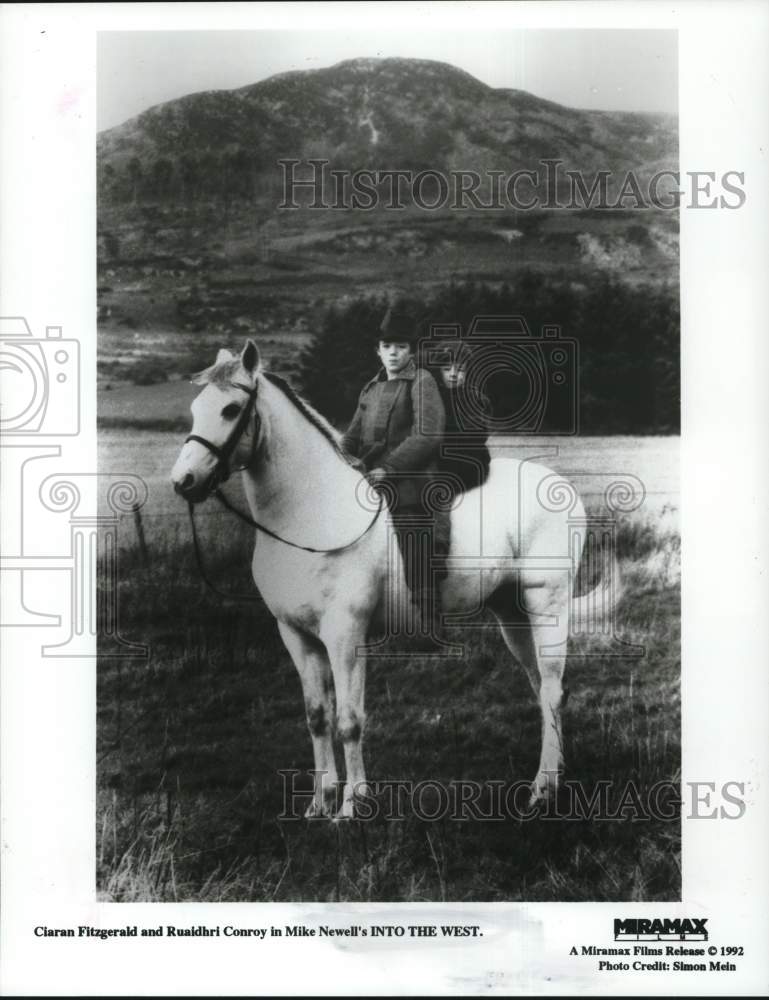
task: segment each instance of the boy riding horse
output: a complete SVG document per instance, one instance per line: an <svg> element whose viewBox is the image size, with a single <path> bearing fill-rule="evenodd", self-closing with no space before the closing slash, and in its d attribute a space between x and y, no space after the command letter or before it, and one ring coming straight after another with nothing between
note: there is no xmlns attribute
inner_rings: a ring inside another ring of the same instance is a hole
<svg viewBox="0 0 769 1000"><path fill-rule="evenodd" d="M447 515L436 510L430 499L430 484L438 471L440 451L446 420L445 408L435 379L427 370L416 367L414 355L419 335L406 309L397 304L388 310L378 332L376 352L382 365L378 374L363 387L354 416L342 440L344 451L360 461L371 483L380 486L390 502L391 518L398 537L406 579L413 601L421 613L423 629L433 633L438 611L438 584L445 572L433 565L433 556L441 556L447 553Z"/></svg>

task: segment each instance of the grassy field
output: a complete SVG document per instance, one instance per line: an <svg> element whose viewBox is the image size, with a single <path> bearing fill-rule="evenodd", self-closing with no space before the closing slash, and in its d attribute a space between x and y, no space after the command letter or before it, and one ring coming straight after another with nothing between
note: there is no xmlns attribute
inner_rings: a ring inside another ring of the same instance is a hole
<svg viewBox="0 0 769 1000"><path fill-rule="evenodd" d="M550 816L428 821L406 808L405 818L334 825L324 821L284 820L281 770L313 767L299 679L249 578L250 533L227 515L202 509L200 520L208 570L221 587L249 595L245 600L223 601L204 587L195 564L184 510L167 485L170 467L183 435L132 428L101 432L100 470L138 473L147 480L150 496L143 513L151 565L144 565L128 518L121 524L119 576L120 631L128 639L150 644L148 660L101 660L98 683L98 885L101 898L118 901L432 900L673 900L680 897L680 821L673 819L564 820ZM610 781L609 810L617 810L631 782L643 802L657 781L678 782L680 773L679 540L677 517L677 438L559 440L559 453L548 462L565 473L586 473L579 483L591 511L600 510L600 486L606 473L632 472L646 483L647 500L618 524L617 552L627 589L618 613L621 638L645 646L644 656L618 659L601 639L574 639L565 675L570 694L564 712L566 779L580 782L588 796L599 782ZM415 654L404 660L372 659L368 674L366 756L371 779L511 784L534 777L540 745L538 709L522 670L513 663L495 628L455 636L469 641L466 658L435 661Z"/></svg>

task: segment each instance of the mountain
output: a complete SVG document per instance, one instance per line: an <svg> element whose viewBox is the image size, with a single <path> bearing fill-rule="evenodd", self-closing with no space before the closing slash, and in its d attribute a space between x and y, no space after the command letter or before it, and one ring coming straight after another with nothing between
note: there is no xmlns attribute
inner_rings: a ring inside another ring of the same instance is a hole
<svg viewBox="0 0 769 1000"><path fill-rule="evenodd" d="M463 71L441 62L395 58L347 60L329 68L283 73L239 90L202 92L153 107L128 122L99 134L97 147L101 193L108 202L136 194L136 175L152 197L171 193L191 197L212 191L215 173L233 175L243 190L258 174L274 170L278 158L324 157L340 168L502 169L509 172L545 158L560 157L569 169L649 170L674 165L677 158L677 128L674 116L575 110L517 90L491 88Z"/></svg>
<svg viewBox="0 0 769 1000"><path fill-rule="evenodd" d="M487 180L492 170L507 176L518 169L543 169L540 160L560 159L564 170L579 171L589 184L597 170L610 171L613 191L632 169L642 190L656 170L677 170L677 120L671 115L588 111L564 107L520 90L495 89L447 63L414 59L353 59L322 69L284 73L237 90L196 93L152 108L97 137L100 369L103 379L156 378L159 347L178 334L187 338L183 349L174 341L160 361L168 368L190 353L189 337L196 338L203 358L209 341L238 337L245 332L269 337L275 360L289 366L328 308L361 294L386 295L429 288L452 279L508 282L524 269L558 273L583 283L602 270L631 283L677 281L677 216L671 211L626 209L514 210L508 203L490 212L468 203L427 211L410 201L404 210L388 211L383 198L373 212L337 207L328 211L283 209L283 171L277 160L323 159L335 170L475 171Z"/></svg>

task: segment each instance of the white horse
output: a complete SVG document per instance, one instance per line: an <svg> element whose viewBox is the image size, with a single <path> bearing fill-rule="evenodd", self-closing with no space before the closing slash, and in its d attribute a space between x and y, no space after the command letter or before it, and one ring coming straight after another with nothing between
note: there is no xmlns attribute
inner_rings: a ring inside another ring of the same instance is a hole
<svg viewBox="0 0 769 1000"><path fill-rule="evenodd" d="M403 580L403 569L387 508L378 513L365 479L342 452L336 431L283 382L260 368L257 346L249 340L239 358L221 350L214 365L194 379L205 387L192 403L193 431L181 450L170 477L177 492L191 503L204 501L238 464L253 522L259 523L251 568L254 579L301 677L317 782L308 815L331 814L338 780L332 741L335 733L343 744L346 771L343 800L336 818L354 817L356 795L367 789L362 746L364 725L365 645L371 629L388 627L384 617L408 599ZM541 708L541 759L532 787L533 803L552 793L563 764L560 711L570 614L584 619L599 589L573 600L572 585L581 552L569 552L568 518L585 514L572 486L549 469L529 461L495 457L485 484L460 496L451 513L451 544L439 601L445 613L471 613L486 605L496 615L506 644L527 674ZM571 507L546 502L560 490L572 496Z"/></svg>

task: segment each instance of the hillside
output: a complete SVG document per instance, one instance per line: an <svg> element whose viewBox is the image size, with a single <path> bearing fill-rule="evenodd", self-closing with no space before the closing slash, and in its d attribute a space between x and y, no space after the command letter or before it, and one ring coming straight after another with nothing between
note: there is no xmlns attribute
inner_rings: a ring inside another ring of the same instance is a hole
<svg viewBox="0 0 769 1000"><path fill-rule="evenodd" d="M121 198L125 186L157 184L192 199L217 185L215 166L228 168L242 194L262 171L271 171L277 159L324 156L339 167L385 169L427 166L433 169L515 170L545 158L561 157L571 169L647 170L670 165L677 157L676 123L670 116L581 111L563 107L522 91L490 88L460 69L433 61L397 59L356 59L329 68L281 74L240 90L198 93L154 107L126 123L101 133L97 142L102 193L110 203ZM167 158L168 164L157 165L158 158Z"/></svg>
<svg viewBox="0 0 769 1000"><path fill-rule="evenodd" d="M586 279L597 271L612 272L629 282L677 280L677 220L674 213L656 210L518 211L511 208L425 211L409 204L404 210L282 210L282 159L325 159L336 169L504 172L536 168L542 159L559 158L565 169L583 172L589 182L597 170L610 170L616 186L630 169L643 185L655 171L677 167L677 122L670 116L584 111L563 107L521 91L493 88L445 63L407 59L355 59L324 69L285 73L238 90L197 93L155 107L98 136L100 373L103 379L154 378L149 359L175 370L179 356L206 350L206 344L249 333L276 338L276 354L289 356L311 336L325 307L356 293L388 293L432 286L452 278L510 281L523 267Z"/></svg>

